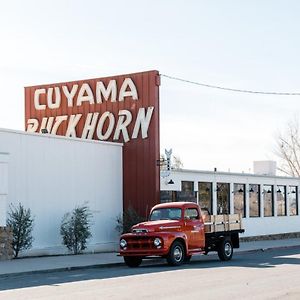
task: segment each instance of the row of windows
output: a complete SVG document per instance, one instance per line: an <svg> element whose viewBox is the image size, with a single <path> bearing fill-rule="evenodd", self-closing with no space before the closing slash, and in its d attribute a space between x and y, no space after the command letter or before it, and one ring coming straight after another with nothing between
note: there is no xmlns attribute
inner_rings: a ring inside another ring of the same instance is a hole
<svg viewBox="0 0 300 300"><path fill-rule="evenodd" d="M277 212L277 216L285 216L289 213L290 216L298 215L298 186L291 186L277 185L275 190L273 185L262 185L263 189L262 193L261 193L259 184L249 184L249 212L250 217L261 217L261 201L263 201L264 207L263 216L266 217L274 216L274 209L276 204ZM182 192L161 192L161 202L176 201L188 201L199 202L201 208L209 214L212 214L212 197L213 193L212 186L212 182L198 182L198 198L196 192L194 192L194 182L190 181L182 181ZM230 183L217 183L216 194L217 192L217 214L230 214ZM246 212L245 200L246 196L246 184L233 183L233 197L234 213L241 213L245 218ZM276 203L274 203L274 193L277 194ZM287 207L287 203L289 203L289 207Z"/></svg>

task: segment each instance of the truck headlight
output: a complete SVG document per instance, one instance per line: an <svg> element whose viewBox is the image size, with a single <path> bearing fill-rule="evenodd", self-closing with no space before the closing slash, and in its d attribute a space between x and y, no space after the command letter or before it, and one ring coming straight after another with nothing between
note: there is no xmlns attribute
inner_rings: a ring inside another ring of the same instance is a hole
<svg viewBox="0 0 300 300"><path fill-rule="evenodd" d="M154 242L154 246L159 247L161 246L162 242L160 238L155 238L153 244Z"/></svg>
<svg viewBox="0 0 300 300"><path fill-rule="evenodd" d="M121 248L125 248L127 245L127 243L125 239L121 239L120 242L120 246Z"/></svg>

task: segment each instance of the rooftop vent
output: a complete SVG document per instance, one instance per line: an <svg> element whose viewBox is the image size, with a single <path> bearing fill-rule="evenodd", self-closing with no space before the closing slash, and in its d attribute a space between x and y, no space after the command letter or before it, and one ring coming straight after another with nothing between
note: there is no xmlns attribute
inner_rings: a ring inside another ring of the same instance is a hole
<svg viewBox="0 0 300 300"><path fill-rule="evenodd" d="M253 168L254 174L261 175L277 176L276 175L276 162L274 161L254 161L253 164Z"/></svg>

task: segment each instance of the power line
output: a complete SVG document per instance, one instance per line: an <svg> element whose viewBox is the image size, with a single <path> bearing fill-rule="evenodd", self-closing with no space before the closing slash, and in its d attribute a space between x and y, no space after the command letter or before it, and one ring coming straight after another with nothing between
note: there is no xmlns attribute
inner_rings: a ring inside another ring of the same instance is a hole
<svg viewBox="0 0 300 300"><path fill-rule="evenodd" d="M184 79L164 74L160 74L160 76L170 79L187 83L205 87L210 88L218 89L227 91L243 93L258 94L270 95L285 96L300 96L300 93L298 92L275 92L259 91L247 90L231 88L223 87L209 84L201 83Z"/></svg>

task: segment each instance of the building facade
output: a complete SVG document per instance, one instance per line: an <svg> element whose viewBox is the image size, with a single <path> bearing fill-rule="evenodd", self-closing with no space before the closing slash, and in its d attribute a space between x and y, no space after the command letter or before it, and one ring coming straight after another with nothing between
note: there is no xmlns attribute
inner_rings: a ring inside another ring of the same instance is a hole
<svg viewBox="0 0 300 300"><path fill-rule="evenodd" d="M0 129L0 227L6 225L6 220L11 205L16 207L20 203L26 208L30 208L34 220L33 241L32 249L20 254L31 255L39 255L60 254L68 252L62 244L62 239L60 235L60 226L64 214L71 211L77 206L87 205L92 213L92 236L88 243L88 251L110 251L116 248L119 233L115 230L117 217L123 212L122 153L122 144L116 143L93 141L49 135L22 132Z"/></svg>
<svg viewBox="0 0 300 300"><path fill-rule="evenodd" d="M242 214L245 230L244 237L287 233L300 232L299 199L299 188L300 182L299 178L251 174L201 171L185 170L172 170L168 177L161 178L161 202L176 201L191 201L196 202L201 206L203 213L212 214L217 214L238 213Z"/></svg>

